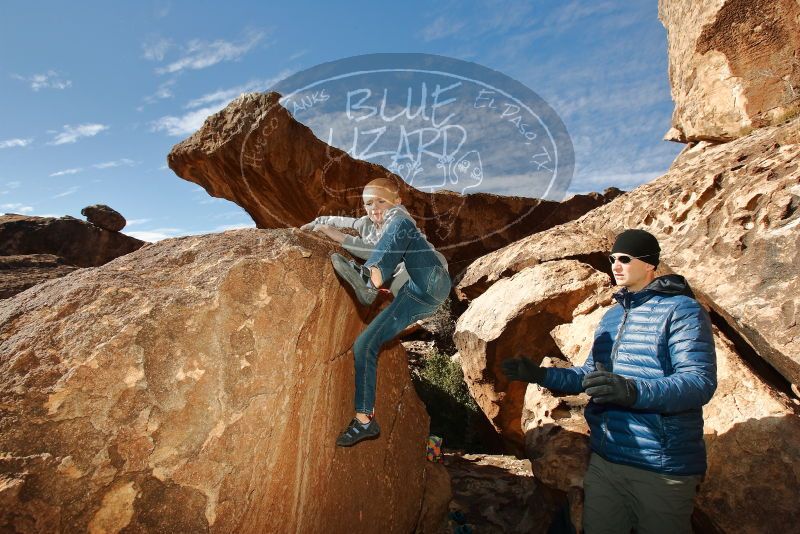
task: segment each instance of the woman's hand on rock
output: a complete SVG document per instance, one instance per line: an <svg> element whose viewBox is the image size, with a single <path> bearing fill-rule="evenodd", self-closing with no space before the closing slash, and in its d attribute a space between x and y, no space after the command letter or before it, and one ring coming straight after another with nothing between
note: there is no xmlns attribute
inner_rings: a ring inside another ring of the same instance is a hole
<svg viewBox="0 0 800 534"><path fill-rule="evenodd" d="M329 225L320 225L322 224L314 226L314 231L322 233L338 243L342 243L347 235L337 229Z"/></svg>

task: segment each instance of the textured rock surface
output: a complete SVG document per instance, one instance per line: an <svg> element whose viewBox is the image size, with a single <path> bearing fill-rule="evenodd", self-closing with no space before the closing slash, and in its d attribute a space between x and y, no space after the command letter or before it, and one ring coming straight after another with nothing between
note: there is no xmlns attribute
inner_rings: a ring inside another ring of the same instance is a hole
<svg viewBox="0 0 800 534"><path fill-rule="evenodd" d="M88 221L98 227L111 231L120 231L126 226L126 219L117 211L106 205L99 204L85 207L81 210L81 214L87 217Z"/></svg>
<svg viewBox="0 0 800 534"><path fill-rule="evenodd" d="M536 385L528 385L521 417L521 425L525 434L525 455L532 460L533 473L544 486L562 492L568 500L572 522L578 532L582 524L583 488L583 477L587 467L590 453L588 441L589 429L582 412L589 399L586 394L568 395L552 392ZM610 289L593 294L574 309L572 321L558 325L550 332L564 359L543 358L542 365L548 367L564 365L564 360L570 365L579 366L585 362L594 339L594 330L605 312L610 309L611 293Z"/></svg>
<svg viewBox="0 0 800 534"><path fill-rule="evenodd" d="M353 158L316 138L310 129L294 120L278 102L278 93L253 94L240 96L219 113L210 116L199 131L173 148L168 157L168 164L177 175L206 189L210 195L228 199L243 207L251 216L259 228L278 228L302 225L319 215L364 215L360 194L364 184L376 177L393 175L383 167ZM620 190L610 190L603 194L578 195L563 203L479 193L465 196L450 192L424 193L401 182L403 201L433 244L449 259L452 272L458 272L463 264L524 236L571 220L619 195Z"/></svg>
<svg viewBox="0 0 800 534"><path fill-rule="evenodd" d="M705 429L709 468L696 501L695 520L701 524L711 523L722 532L750 534L789 531L800 523L800 509L797 505L797 496L800 491L800 418L797 405L765 384L736 353L733 344L719 332L715 330L715 344L717 352L718 388L710 403L704 409Z"/></svg>
<svg viewBox="0 0 800 534"><path fill-rule="evenodd" d="M288 230L241 230L218 234L160 241L98 268L79 270L57 280L47 281L0 303L0 502L0 530L12 532L320 532L411 532L417 524L424 499L427 415L410 382L404 354L396 343L386 347L379 365L377 415L383 425L382 437L348 450L334 447L335 436L352 416L353 366L350 345L363 325L350 298L336 278L327 259L331 247Z"/></svg>
<svg viewBox="0 0 800 534"><path fill-rule="evenodd" d="M77 267L67 265L62 258L47 254L32 254L28 255L20 255L0 256L0 299L5 299L46 280L63 276L77 269Z"/></svg>
<svg viewBox="0 0 800 534"><path fill-rule="evenodd" d="M511 276L524 269L544 262L568 258L583 262L607 273L610 280L611 270L606 257L614 241L582 227L579 220L569 225L555 227L549 230L509 244L496 252L483 256L468 266L455 288L456 295L463 300L470 300L477 297L498 280Z"/></svg>
<svg viewBox="0 0 800 534"><path fill-rule="evenodd" d="M535 385L529 385L525 397L525 407L522 413L522 425L526 432L525 439L525 455L531 460L533 474L544 487L563 493L568 501L572 523L579 533L582 523L583 499L583 478L589 461L588 427L583 416L583 409L588 401L588 397L584 395L574 396L557 395ZM543 364L553 364L546 359Z"/></svg>
<svg viewBox="0 0 800 534"><path fill-rule="evenodd" d="M80 267L86 267L102 265L120 256L134 251L143 246L145 242L123 234L102 229L92 224L67 216L58 218L29 216L9 214L0 216L0 256L10 255L49 254L63 258L68 264Z"/></svg>
<svg viewBox="0 0 800 534"><path fill-rule="evenodd" d="M779 123L800 110L800 4L795 0L659 0L659 16L668 33L669 71L675 108L668 139L679 141L716 140L730 140L741 136L753 128Z"/></svg>
<svg viewBox="0 0 800 534"><path fill-rule="evenodd" d="M524 435L520 420L525 394L525 385L521 382L508 382L499 370L500 363L507 358L525 355L540 363L545 356L559 357L567 364L550 334L554 327L571 321L573 311L579 304L609 285L609 277L576 260L564 260L543 263L524 269L512 277L498 281L484 293L473 301L457 322L454 337L467 384L473 397L512 450L519 452L523 451Z"/></svg>
<svg viewBox="0 0 800 534"><path fill-rule="evenodd" d="M559 245L562 257L577 257L598 268L596 257L602 263L614 236L625 228L637 227L649 230L657 236L662 248L662 261L674 271L687 277L692 287L705 295L705 301L762 357L792 383L800 383L800 194L800 118L786 125L764 128L734 142L713 146L701 143L682 152L665 175L628 193L574 221L541 233L530 236L486 256L468 268L458 287L458 294L473 297L492 281L504 278L557 254Z"/></svg>
<svg viewBox="0 0 800 534"><path fill-rule="evenodd" d="M419 520L414 532L418 534L442 534L449 533L447 526L447 517L452 497L451 479L447 470L443 465L431 462L426 462L425 468L425 487L422 508L419 514Z"/></svg>

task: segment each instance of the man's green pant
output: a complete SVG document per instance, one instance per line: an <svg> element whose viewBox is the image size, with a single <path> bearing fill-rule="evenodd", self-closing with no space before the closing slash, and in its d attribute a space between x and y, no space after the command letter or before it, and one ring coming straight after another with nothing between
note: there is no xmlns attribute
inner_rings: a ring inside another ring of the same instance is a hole
<svg viewBox="0 0 800 534"><path fill-rule="evenodd" d="M583 526L586 534L629 534L632 528L639 534L667 533L672 534L692 533L690 520L693 507L693 499L701 479L699 475L682 476L663 474L609 462L593 452L584 481L585 498Z"/></svg>

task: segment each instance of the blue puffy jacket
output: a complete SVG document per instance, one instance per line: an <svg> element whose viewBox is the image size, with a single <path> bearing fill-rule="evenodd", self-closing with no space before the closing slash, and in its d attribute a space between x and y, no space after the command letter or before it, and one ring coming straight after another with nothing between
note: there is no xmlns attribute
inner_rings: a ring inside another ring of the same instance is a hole
<svg viewBox="0 0 800 534"><path fill-rule="evenodd" d="M595 362L602 362L607 370L634 380L638 395L636 403L630 409L612 404L589 403L585 410L585 416L590 428L590 446L593 451L609 461L663 473L682 475L703 474L707 467L703 430L702 406L710 400L716 388L716 357L709 316L695 299L685 279L677 274L658 277L645 288L637 292L630 292L624 288L613 296L619 304L606 313L596 330L593 346L585 365L568 369L548 368L542 385L552 390L575 394L582 391L581 382L585 374L595 370Z"/></svg>

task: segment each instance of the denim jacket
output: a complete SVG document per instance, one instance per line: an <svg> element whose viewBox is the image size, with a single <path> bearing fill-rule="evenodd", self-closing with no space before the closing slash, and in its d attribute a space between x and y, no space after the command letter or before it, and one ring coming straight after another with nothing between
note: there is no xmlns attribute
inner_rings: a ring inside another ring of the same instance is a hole
<svg viewBox="0 0 800 534"><path fill-rule="evenodd" d="M354 256L364 260L368 260L382 234L382 229L386 227L393 218L400 217L407 218L416 224L403 204L397 204L384 212L384 223L379 227L366 215L358 218L343 216L320 216L314 219L314 224L323 224L341 228L355 228L360 236L347 235L342 245L349 252ZM396 295L399 288L409 279L402 261L395 270L390 290ZM448 265L444 256L434 248L434 252L446 270Z"/></svg>

